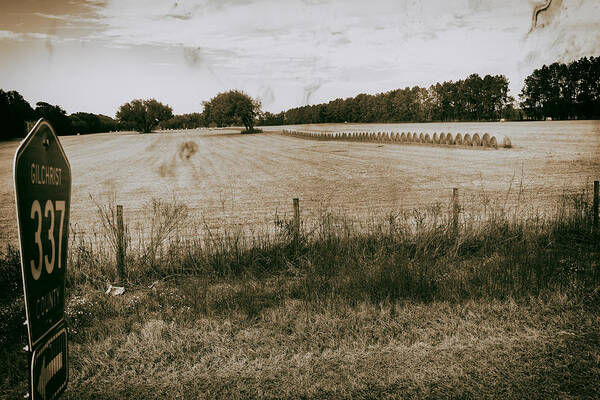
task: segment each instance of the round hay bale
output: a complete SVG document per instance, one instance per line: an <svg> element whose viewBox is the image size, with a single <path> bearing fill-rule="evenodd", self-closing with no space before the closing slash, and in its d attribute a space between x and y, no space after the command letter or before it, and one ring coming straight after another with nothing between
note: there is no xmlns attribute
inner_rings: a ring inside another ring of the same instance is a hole
<svg viewBox="0 0 600 400"><path fill-rule="evenodd" d="M435 144L439 144L439 137L437 133L438 132L434 132L432 139L432 143Z"/></svg>
<svg viewBox="0 0 600 400"><path fill-rule="evenodd" d="M454 144L457 145L462 145L463 143L463 141L461 133L457 133L454 139Z"/></svg>
<svg viewBox="0 0 600 400"><path fill-rule="evenodd" d="M446 144L446 134L443 132L441 132L439 136L439 144Z"/></svg>
<svg viewBox="0 0 600 400"><path fill-rule="evenodd" d="M489 147L496 149L498 148L498 145L497 140L495 136L492 136L489 142Z"/></svg>
<svg viewBox="0 0 600 400"><path fill-rule="evenodd" d="M482 138L482 143L480 144L484 147L490 147L490 135L486 133L487 134L484 134Z"/></svg>
<svg viewBox="0 0 600 400"><path fill-rule="evenodd" d="M466 133L462 139L463 145L468 146L472 146L472 139L470 134Z"/></svg>
<svg viewBox="0 0 600 400"><path fill-rule="evenodd" d="M400 140L401 142L405 142L407 141L407 137L405 132L402 132L400 136Z"/></svg>
<svg viewBox="0 0 600 400"><path fill-rule="evenodd" d="M510 138L508 136L504 136L503 138L502 145L505 148L512 148L512 144Z"/></svg>
<svg viewBox="0 0 600 400"><path fill-rule="evenodd" d="M450 145L454 145L454 139L451 133L448 133L446 136L446 144Z"/></svg>
<svg viewBox="0 0 600 400"><path fill-rule="evenodd" d="M481 139L477 132L475 133L472 138L472 145L475 146L481 146Z"/></svg>
<svg viewBox="0 0 600 400"><path fill-rule="evenodd" d="M425 143L425 138L423 133L422 131L419 135L419 142L421 143Z"/></svg>
<svg viewBox="0 0 600 400"><path fill-rule="evenodd" d="M424 143L432 143L432 141L430 136L427 132L424 137Z"/></svg>

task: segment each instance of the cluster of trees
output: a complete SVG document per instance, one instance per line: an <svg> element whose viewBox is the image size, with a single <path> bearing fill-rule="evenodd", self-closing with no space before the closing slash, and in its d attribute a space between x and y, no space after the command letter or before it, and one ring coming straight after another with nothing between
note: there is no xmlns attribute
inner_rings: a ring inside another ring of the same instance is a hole
<svg viewBox="0 0 600 400"><path fill-rule="evenodd" d="M78 113L67 115L66 111L59 106L43 102L36 103L35 110L18 91L5 91L0 88L0 120L2 124L0 131L0 139L23 138L30 127L40 118L45 118L50 122L59 135L64 135L93 133L124 129L118 122L109 116L86 113Z"/></svg>
<svg viewBox="0 0 600 400"><path fill-rule="evenodd" d="M26 121L32 118L34 114L34 110L26 100L16 91L10 91L6 92L0 89L0 120L3 126L0 129L0 139L4 139L22 137L26 127Z"/></svg>
<svg viewBox="0 0 600 400"><path fill-rule="evenodd" d="M600 57L585 57L568 64L556 63L536 69L525 80L525 84L520 95L522 108L528 116L534 119L540 119L548 117L555 119L591 119L600 117Z"/></svg>
<svg viewBox="0 0 600 400"><path fill-rule="evenodd" d="M118 121L106 115L81 112L70 114L69 119L71 120L72 130L73 133L87 134L92 133L116 131L126 129L126 127L122 126Z"/></svg>
<svg viewBox="0 0 600 400"><path fill-rule="evenodd" d="M168 120L162 121L158 125L160 129L191 129L206 126L204 116L202 113L188 113L190 114L175 115Z"/></svg>
<svg viewBox="0 0 600 400"><path fill-rule="evenodd" d="M136 99L122 105L116 113L116 120L106 115L80 112L69 115L59 106L39 101L34 110L18 91L5 91L0 88L0 119L3 125L0 131L0 139L22 138L39 118L47 119L59 135L66 135L128 130L135 130L141 132L149 132L156 128L165 129L189 129L206 126L245 126L245 132L254 132L254 127L260 112L260 102L240 91L234 90L219 94L208 101L203 102L204 112L179 115L173 115L172 108L154 99Z"/></svg>
<svg viewBox="0 0 600 400"><path fill-rule="evenodd" d="M508 79L502 75L487 75L482 78L477 74L473 74L463 80L433 84L429 89L416 86L412 88L408 87L374 95L360 94L354 97L343 99L339 98L328 103L298 107L276 114L265 112L259 124L268 125L345 122L389 122L495 120L502 118L518 119L518 113L514 108L514 98L508 95Z"/></svg>
<svg viewBox="0 0 600 400"><path fill-rule="evenodd" d="M219 127L236 125L245 127L244 133L254 133L254 125L260 113L260 102L252 98L243 92L235 90L217 94L211 100L203 102L204 109L202 113L193 113L173 116L171 107L158 102L154 99L145 100L137 99L122 105L116 115L119 122L125 126L141 132L148 132L157 127L164 129L187 129L205 126L212 126Z"/></svg>

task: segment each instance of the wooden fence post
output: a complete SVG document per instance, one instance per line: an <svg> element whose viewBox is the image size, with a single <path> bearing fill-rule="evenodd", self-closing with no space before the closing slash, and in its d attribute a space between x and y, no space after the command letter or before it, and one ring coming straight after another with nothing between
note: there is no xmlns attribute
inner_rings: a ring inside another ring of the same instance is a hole
<svg viewBox="0 0 600 400"><path fill-rule="evenodd" d="M300 229L300 218L299 199L297 198L293 198L294 218L294 239L297 241L299 237Z"/></svg>
<svg viewBox="0 0 600 400"><path fill-rule="evenodd" d="M121 283L124 283L125 279L125 237L123 219L123 205L117 205L117 248L116 255L117 261L117 270Z"/></svg>
<svg viewBox="0 0 600 400"><path fill-rule="evenodd" d="M600 200L599 198L600 194L599 193L599 188L600 184L598 180L594 181L594 187L593 208L593 224L595 228L598 228L599 218L599 204Z"/></svg>
<svg viewBox="0 0 600 400"><path fill-rule="evenodd" d="M453 204L452 221L452 226L453 234L456 238L458 236L458 232L459 212L460 212L458 194L458 188L453 188L452 199Z"/></svg>

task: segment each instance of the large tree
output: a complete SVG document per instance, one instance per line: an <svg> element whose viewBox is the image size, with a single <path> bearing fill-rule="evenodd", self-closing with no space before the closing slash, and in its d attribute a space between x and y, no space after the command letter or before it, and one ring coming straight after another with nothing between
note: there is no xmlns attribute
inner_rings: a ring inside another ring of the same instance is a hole
<svg viewBox="0 0 600 400"><path fill-rule="evenodd" d="M3 126L0 130L0 139L17 138L26 136L26 121L34 119L34 111L28 102L16 91L10 91L6 92L0 89L0 121L2 121Z"/></svg>
<svg viewBox="0 0 600 400"><path fill-rule="evenodd" d="M116 118L123 124L139 132L147 133L152 131L161 121L165 121L173 117L172 109L169 105L165 105L154 99L135 99L128 103L122 105L116 114Z"/></svg>
<svg viewBox="0 0 600 400"><path fill-rule="evenodd" d="M256 119L260 117L260 102L253 99L242 91L234 90L218 94L207 102L203 102L204 110L204 119L207 124L214 123L219 127L242 123L246 128L245 132L249 133L253 132Z"/></svg>
<svg viewBox="0 0 600 400"><path fill-rule="evenodd" d="M69 135L73 133L72 128L72 124L64 109L58 105L54 105L44 102L37 102L35 111L34 113L36 118L43 118L48 120L58 135Z"/></svg>

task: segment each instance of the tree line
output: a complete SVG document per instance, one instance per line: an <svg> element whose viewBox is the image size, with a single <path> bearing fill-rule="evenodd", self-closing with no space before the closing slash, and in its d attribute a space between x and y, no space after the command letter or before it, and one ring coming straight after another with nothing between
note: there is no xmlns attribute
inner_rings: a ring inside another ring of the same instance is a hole
<svg viewBox="0 0 600 400"><path fill-rule="evenodd" d="M60 135L96 133L128 129L122 123L106 115L80 112L69 115L60 106L38 101L34 109L17 91L5 91L0 88L0 120L2 124L0 128L0 139L22 138L39 118L46 118Z"/></svg>
<svg viewBox="0 0 600 400"><path fill-rule="evenodd" d="M360 94L354 97L343 99L339 98L326 103L293 108L276 114L265 112L259 124L268 125L354 122L359 123L384 122L468 121L475 120L497 120L501 118L514 119L519 118L519 113L514 107L514 98L508 95L508 79L502 75L487 75L482 78L477 74L471 74L465 79L454 82L450 81L432 85L428 89L417 86L394 90L373 95L367 94Z"/></svg>
<svg viewBox="0 0 600 400"><path fill-rule="evenodd" d="M327 103L297 107L275 114L267 112L262 115L259 125L271 125L354 122L359 123L384 122L476 121L513 120L531 119L538 120L547 118L558 119L591 119L600 117L600 57L584 57L568 64L556 63L536 69L525 80L518 105L513 97L508 95L508 79L503 75L487 75L482 78L477 74L470 75L464 80L437 83L426 89L418 86L403 88L373 95L363 94L344 99L339 98Z"/></svg>
<svg viewBox="0 0 600 400"><path fill-rule="evenodd" d="M526 78L518 103L508 93L508 79L503 75L484 75L472 74L462 80L437 83L427 88L416 86L375 94L362 94L345 99L339 98L326 103L297 107L278 113L262 112L260 102L237 90L220 93L208 101L203 102L203 112L174 115L171 107L152 99L136 99L122 105L114 118L105 115L80 112L68 115L60 106L38 101L34 109L17 91L0 91L0 139L24 137L33 122L42 117L50 121L60 135L129 130L148 132L154 129L189 129L201 127L244 126L246 132L253 132L255 125L271 125L354 122L359 123L386 122L479 121L534 119L587 119L600 117L600 57L585 57L567 64L556 63L536 69Z"/></svg>
<svg viewBox="0 0 600 400"><path fill-rule="evenodd" d="M260 102L241 91L233 90L219 94L208 101L203 102L204 109L202 113L193 113L174 115L170 106L153 99L135 99L122 105L117 112L114 119L106 115L80 112L68 115L62 107L44 102L38 102L35 109L16 91L5 91L0 88L0 139L22 138L39 118L47 119L59 135L68 135L129 130L148 133L154 129L190 129L207 126L216 127L237 125L245 127L244 133L255 132L254 126L260 113Z"/></svg>
<svg viewBox="0 0 600 400"><path fill-rule="evenodd" d="M600 117L600 57L585 57L568 64L554 63L534 70L525 80L525 84L520 95L521 99L521 105L526 115L534 119L540 119L550 117L554 119L592 119Z"/></svg>

